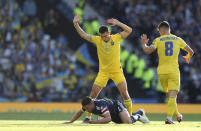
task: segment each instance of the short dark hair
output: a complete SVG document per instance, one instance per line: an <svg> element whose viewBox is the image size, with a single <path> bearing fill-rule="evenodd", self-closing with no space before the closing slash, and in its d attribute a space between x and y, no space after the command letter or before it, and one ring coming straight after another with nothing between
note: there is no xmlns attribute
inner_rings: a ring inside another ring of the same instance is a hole
<svg viewBox="0 0 201 131"><path fill-rule="evenodd" d="M87 96L83 98L81 103L83 107L84 106L85 106L92 103L93 101L91 97Z"/></svg>
<svg viewBox="0 0 201 131"><path fill-rule="evenodd" d="M163 21L158 25L158 29L162 28L169 29L170 29L170 26L168 22L167 21Z"/></svg>
<svg viewBox="0 0 201 131"><path fill-rule="evenodd" d="M103 33L108 32L108 27L104 25L102 25L99 29L99 33Z"/></svg>

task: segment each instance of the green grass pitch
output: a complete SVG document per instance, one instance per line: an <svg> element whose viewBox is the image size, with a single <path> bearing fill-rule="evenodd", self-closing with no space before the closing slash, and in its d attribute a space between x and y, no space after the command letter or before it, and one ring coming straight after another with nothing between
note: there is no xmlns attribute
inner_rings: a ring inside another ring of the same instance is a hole
<svg viewBox="0 0 201 131"><path fill-rule="evenodd" d="M68 120L72 117L73 113L63 113L59 112L55 113L30 113L26 112L28 113L0 113L0 131L139 131L180 131L178 130L185 131L201 131L201 114L184 114L184 121L181 123L176 122L176 124L174 125L166 125L164 124L165 114L149 114L147 115L151 121L150 124L142 124L139 122L136 123L131 125L127 124L115 124L111 122L112 123L106 124L81 124L81 120L84 116L78 121L72 124L68 125L62 124L64 122Z"/></svg>

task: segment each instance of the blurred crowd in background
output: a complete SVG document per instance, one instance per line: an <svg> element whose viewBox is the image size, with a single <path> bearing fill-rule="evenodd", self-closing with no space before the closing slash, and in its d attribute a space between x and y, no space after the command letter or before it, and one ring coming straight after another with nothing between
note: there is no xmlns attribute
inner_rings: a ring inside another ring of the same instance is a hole
<svg viewBox="0 0 201 131"><path fill-rule="evenodd" d="M94 80L97 73L94 68L77 60L76 50L71 49L71 45L76 44L69 41L76 38L66 35L63 31L56 30L60 22L59 20L61 16L54 8L50 8L42 21L38 16L39 12L37 4L34 0L24 0L20 2L16 0L1 0L0 3L0 101L41 101L45 102L60 101L74 102L79 101L84 96L89 95ZM201 0L131 0L89 0L87 3L102 16L105 18L113 17L133 27L133 32L128 39L132 44L133 49L130 52L123 47L121 54L121 60L128 83L130 85L135 86L142 92L142 98L150 96L157 100L166 95L161 89L156 73L157 59L156 53L147 57L142 51L139 40L141 34L146 33L150 39L150 44L153 39L159 36L156 28L159 22L167 19L171 26L172 33L181 37L191 46L195 53L189 65L185 63L184 59L180 55L181 85L180 102L189 102L196 103L201 102L201 68L200 64L201 60ZM92 18L87 20L82 19L81 24L88 34L97 34L99 25L97 18ZM114 84L110 82L108 86L112 88L105 88L100 96L104 97L115 97L114 95L118 94L117 90ZM73 12L67 12L72 15L80 13L85 15L84 9L87 0L80 0ZM135 88L131 92L131 96L135 96ZM181 55L186 55L183 51ZM60 0L65 4L64 0ZM52 2L53 0L48 0ZM132 88L131 86L127 88Z"/></svg>
<svg viewBox="0 0 201 131"><path fill-rule="evenodd" d="M54 11L52 10L48 13L43 24L36 16L37 8L34 0L27 0L21 5L15 0L1 0L0 3L0 101L41 101L45 102L52 101L77 101L89 93L91 83L95 77L93 71L86 66L82 67L77 63L75 53L68 46L68 38L61 33L57 35L55 39L51 39L50 35L44 33L44 29L49 27L55 23L55 17L51 17Z"/></svg>

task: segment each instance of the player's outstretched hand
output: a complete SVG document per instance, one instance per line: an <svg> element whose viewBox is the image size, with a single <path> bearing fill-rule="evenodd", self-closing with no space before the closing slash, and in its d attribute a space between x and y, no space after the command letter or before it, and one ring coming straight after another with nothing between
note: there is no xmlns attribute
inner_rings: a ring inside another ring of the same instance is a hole
<svg viewBox="0 0 201 131"><path fill-rule="evenodd" d="M80 14L76 14L78 15L74 16L73 23L78 23L80 19Z"/></svg>
<svg viewBox="0 0 201 131"><path fill-rule="evenodd" d="M91 120L87 123L91 124L95 124L95 120Z"/></svg>
<svg viewBox="0 0 201 131"><path fill-rule="evenodd" d="M144 35L141 35L141 43L143 44L147 44L149 40L150 39L148 39L146 34L142 34Z"/></svg>
<svg viewBox="0 0 201 131"><path fill-rule="evenodd" d="M190 61L191 55L189 53L185 56L183 56L183 57L189 65Z"/></svg>
<svg viewBox="0 0 201 131"><path fill-rule="evenodd" d="M109 24L111 24L111 26L115 26L119 24L119 21L117 19L111 18L112 19L108 19L107 22Z"/></svg>
<svg viewBox="0 0 201 131"><path fill-rule="evenodd" d="M67 122L62 123L65 124L70 124L74 122L69 121Z"/></svg>

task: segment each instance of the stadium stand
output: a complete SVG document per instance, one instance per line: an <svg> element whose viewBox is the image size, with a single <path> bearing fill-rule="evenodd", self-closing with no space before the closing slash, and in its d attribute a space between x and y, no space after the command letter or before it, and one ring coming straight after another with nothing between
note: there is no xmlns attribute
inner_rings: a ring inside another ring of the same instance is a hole
<svg viewBox="0 0 201 131"><path fill-rule="evenodd" d="M80 12L84 14L84 3L78 4L74 11L64 0L45 0L41 1L27 0L23 0L19 2L16 0L1 0L0 3L0 92L0 101L18 101L22 102L31 101L37 101L48 102L61 101L74 102L79 101L84 96L88 95L91 89L97 70L97 61L96 50L94 46L79 38L74 29L72 23L74 13ZM111 1L105 0L89 0L88 3L103 16L107 18L113 17L132 26L134 30L129 40L133 45L133 50L130 52L122 46L121 60L128 83L130 95L135 98L135 102L152 102L156 103L165 101L165 95L160 86L155 73L157 62L155 59L156 54L151 55L149 60L142 53L138 53L140 49L139 37L142 33L146 33L152 41L158 34L156 28L157 24L162 20L168 20L172 27L172 33L181 37L195 50L195 55L192 59L190 65L186 64L184 60L180 60L181 78L181 92L179 98L179 102L184 103L188 102L197 103L201 101L201 66L199 65L201 58L200 54L201 50L201 1L191 0L164 0L160 1L154 0L149 0L149 2L144 2L147 0L138 0L134 1L124 0L115 0ZM113 82L109 82L108 87L103 90L99 97L117 98L119 94ZM92 30L94 25L100 25L95 17L89 20L83 19L82 24L86 31L96 34L98 29ZM189 3L193 4L195 8L192 8ZM47 5L41 8L40 4Z"/></svg>

